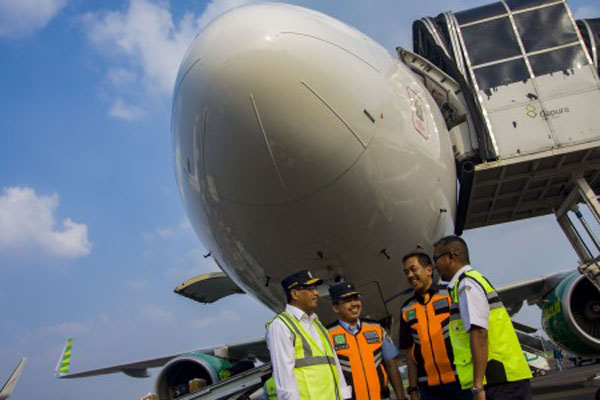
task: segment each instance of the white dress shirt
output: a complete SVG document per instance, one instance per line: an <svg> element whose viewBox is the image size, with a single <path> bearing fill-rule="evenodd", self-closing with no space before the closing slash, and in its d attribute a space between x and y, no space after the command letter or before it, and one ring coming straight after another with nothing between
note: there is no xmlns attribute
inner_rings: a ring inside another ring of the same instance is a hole
<svg viewBox="0 0 600 400"><path fill-rule="evenodd" d="M267 332L267 344L270 352L273 370L273 375L277 391L277 398L281 400L301 400L299 389L294 372L295 362L294 335L287 326L277 317L270 325ZM318 320L318 316L314 313L310 315L296 307L288 304L285 310L296 318L300 324L313 339L318 346L323 350L321 338L312 321ZM334 357L339 379L339 391L342 399L347 399L351 398L352 392L351 387L346 384L336 353L333 352Z"/></svg>
<svg viewBox="0 0 600 400"><path fill-rule="evenodd" d="M458 287L459 307L461 319L463 323L465 331L470 331L472 324L488 330L489 312L489 305L486 293L482 287L471 278L467 277L460 282ZM453 289L457 279L464 273L473 269L470 265L466 265L457 271L448 284L448 290Z"/></svg>

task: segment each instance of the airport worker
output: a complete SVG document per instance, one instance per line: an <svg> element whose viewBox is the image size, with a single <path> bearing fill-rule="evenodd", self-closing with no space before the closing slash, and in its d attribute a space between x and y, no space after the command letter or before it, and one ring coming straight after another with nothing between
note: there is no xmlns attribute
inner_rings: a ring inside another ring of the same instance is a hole
<svg viewBox="0 0 600 400"><path fill-rule="evenodd" d="M346 381L352 384L353 399L362 400L377 400L389 398L388 379L391 384L398 400L406 399L402 385L402 380L395 358L399 356L399 351L388 338L387 333L379 323L364 319L360 319L362 308L361 295L352 283L342 282L329 287L329 291L333 306L333 310L339 317L339 321L329 328L329 336L337 354Z"/></svg>
<svg viewBox="0 0 600 400"><path fill-rule="evenodd" d="M329 340L327 331L315 313L319 299L317 286L323 283L321 279L313 277L309 271L303 270L285 278L281 283L287 298L286 309L267 324L267 343L270 353L273 370L273 376L278 400L338 400L351 398L352 388L347 386L337 357Z"/></svg>
<svg viewBox="0 0 600 400"><path fill-rule="evenodd" d="M475 400L532 400L530 380L532 375L509 316L498 294L491 283L480 273L472 268L470 264L468 248L464 240L457 236L447 236L435 243L433 257L435 265L443 279L449 282L448 287L452 301L449 326L456 370L462 387L471 389Z"/></svg>
<svg viewBox="0 0 600 400"><path fill-rule="evenodd" d="M562 361L563 359L563 355L562 350L560 347L556 346L554 349L554 356L556 363L557 368L559 371L563 371L564 369L564 365Z"/></svg>
<svg viewBox="0 0 600 400"><path fill-rule="evenodd" d="M408 350L407 362L409 381L409 386L408 390L411 400L422 400L437 400L445 399L468 400L473 398L470 390L462 389L453 362L454 358L450 341L448 326L450 315L450 308L451 300L445 285L438 284L434 279L434 272L433 265L429 256L422 252L413 252L403 256L404 273L408 282L414 288L414 294L406 300L401 309L400 323L399 346L401 350Z"/></svg>

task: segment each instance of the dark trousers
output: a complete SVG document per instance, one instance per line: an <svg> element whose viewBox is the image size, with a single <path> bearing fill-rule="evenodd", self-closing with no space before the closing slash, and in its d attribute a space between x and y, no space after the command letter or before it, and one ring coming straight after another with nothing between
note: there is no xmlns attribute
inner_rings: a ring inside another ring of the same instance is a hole
<svg viewBox="0 0 600 400"><path fill-rule="evenodd" d="M470 390L463 390L458 382L433 386L419 386L419 390L421 398L421 400L445 400L449 399L456 400L472 400L473 398Z"/></svg>
<svg viewBox="0 0 600 400"><path fill-rule="evenodd" d="M532 400L533 398L530 380L524 380L493 385L487 385L485 388L486 396L486 400Z"/></svg>

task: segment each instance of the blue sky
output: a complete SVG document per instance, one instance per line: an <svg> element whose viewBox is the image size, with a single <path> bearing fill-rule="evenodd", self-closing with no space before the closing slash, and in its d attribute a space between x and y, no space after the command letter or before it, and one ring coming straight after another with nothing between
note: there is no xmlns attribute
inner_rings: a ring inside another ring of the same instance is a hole
<svg viewBox="0 0 600 400"><path fill-rule="evenodd" d="M67 337L75 337L72 368L78 370L173 353L261 335L271 312L247 296L230 297L215 305L201 306L172 293L174 286L200 273L216 270L188 223L175 184L169 126L171 89L182 56L195 34L215 16L246 0L196 1L164 1L0 0L0 269L0 382L9 374L23 354L30 359L13 399L135 399L152 389L153 379L136 380L120 375L62 382L53 378L53 369ZM551 216L467 232L475 263L498 285L575 266L576 258ZM365 32L391 51L398 45L410 48L410 24L417 18L450 9L458 10L486 3L482 1L452 0L417 3L405 1L297 1L293 3L323 11ZM577 17L599 16L600 6L589 0L569 1ZM539 326L539 311L527 308L519 317L523 321Z"/></svg>

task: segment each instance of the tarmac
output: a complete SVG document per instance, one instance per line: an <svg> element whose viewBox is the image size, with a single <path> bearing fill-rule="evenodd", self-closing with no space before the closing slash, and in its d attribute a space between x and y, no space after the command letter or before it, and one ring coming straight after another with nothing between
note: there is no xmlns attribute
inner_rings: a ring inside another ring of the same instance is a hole
<svg viewBox="0 0 600 400"><path fill-rule="evenodd" d="M532 386L535 400L600 400L600 396L596 396L596 392L600 389L600 378L596 379L589 379L597 374L600 376L600 364L590 366L569 368L565 372L553 371L542 377L537 377L532 380Z"/></svg>

